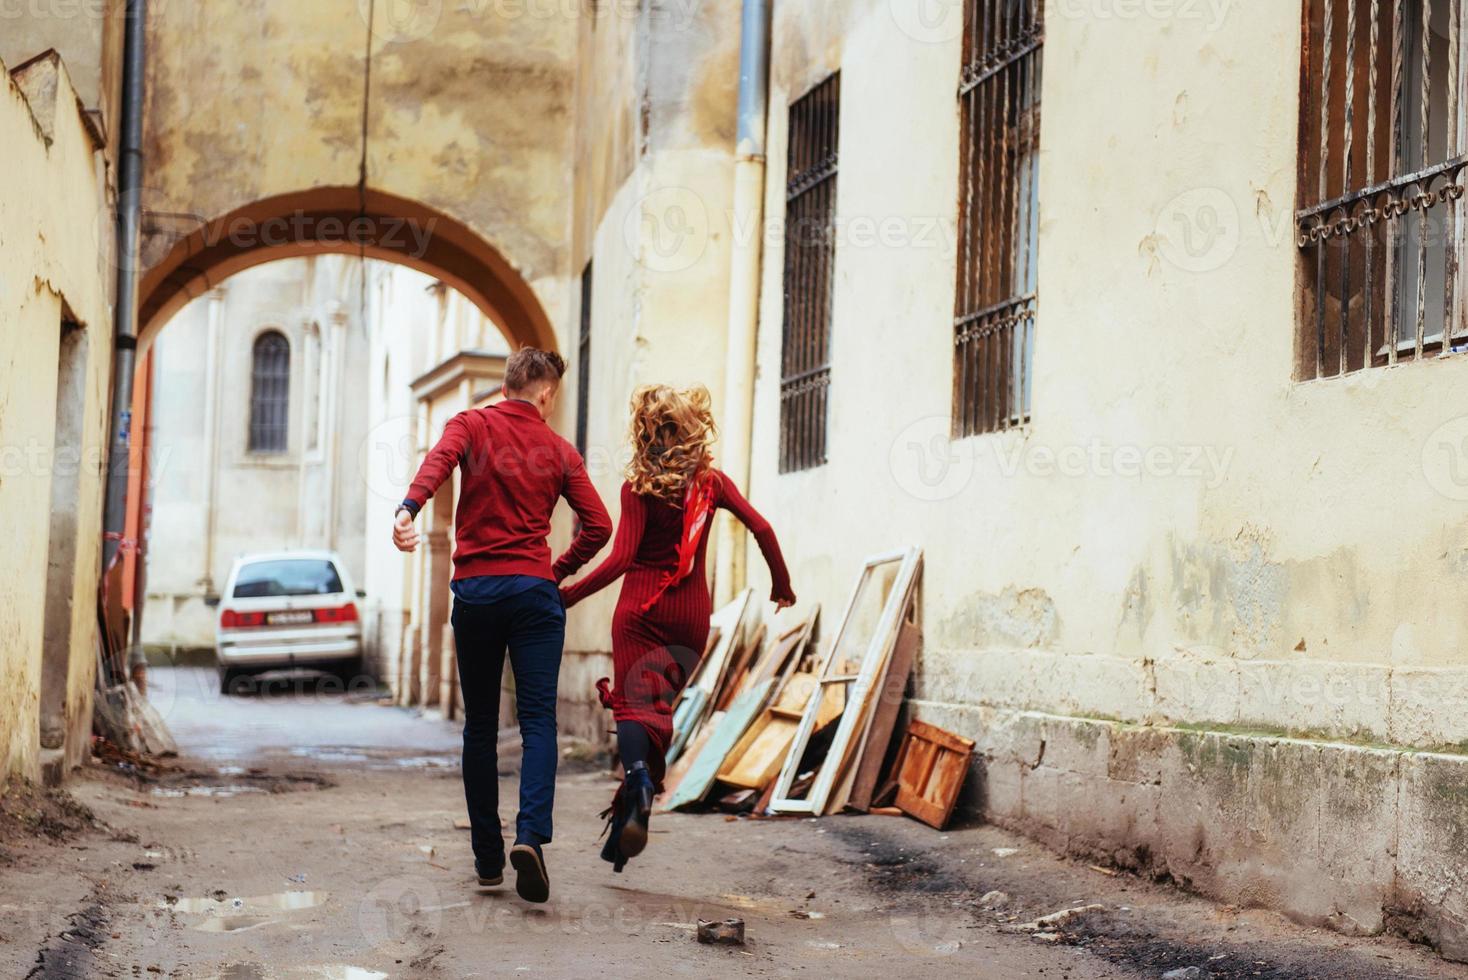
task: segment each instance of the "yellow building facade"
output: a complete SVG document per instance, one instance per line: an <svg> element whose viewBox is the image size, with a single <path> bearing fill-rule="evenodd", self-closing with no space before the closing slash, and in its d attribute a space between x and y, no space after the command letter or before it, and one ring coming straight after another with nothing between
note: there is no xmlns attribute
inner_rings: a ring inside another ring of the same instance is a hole
<svg viewBox="0 0 1468 980"><path fill-rule="evenodd" d="M1461 154L1462 31L1450 4L1408 38L1366 11L1420 5L1263 0L1175 3L871 0L772 4L768 113L753 145L737 145L742 24L739 3L427 4L398 19L382 3L273 1L248 7L166 4L150 20L149 211L143 334L234 270L316 250L350 251L409 264L460 290L513 342L557 347L573 364L558 423L567 435L582 429L590 471L607 500L618 499L627 396L642 382L707 383L732 440L719 457L780 532L799 596L838 610L865 556L911 543L926 553L919 605L925 640L911 689L910 712L979 741L967 807L1054 845L1354 934L1408 921L1453 958L1468 958L1465 657L1468 610L1453 600L1468 571L1460 338ZM450 530L440 519L383 607L403 652L396 675L409 700L452 703L431 589ZM591 735L603 728L590 683L607 672L609 594L571 617L562 729ZM419 379L430 422L413 436L417 453L477 390L467 364L444 350L450 385ZM42 613L18 590L4 656L19 693L31 688ZM5 321L60 336L61 305L52 296ZM724 549L722 592L744 566L752 585L767 585L757 556ZM7 444L51 431L50 417L4 413ZM1394 43L1414 67L1397 97L1379 67ZM40 575L39 528L5 546ZM753 302L752 368L729 310ZM0 485L27 502L51 489L37 478ZM32 134L37 179L58 152ZM44 260L30 252L18 261L33 284ZM762 170L761 209L746 194Z"/></svg>
<svg viewBox="0 0 1468 980"><path fill-rule="evenodd" d="M0 506L10 515L0 557L5 574L0 585L0 748L7 772L53 779L89 754L101 553L102 476L106 467L113 326L114 235L110 208L112 95L103 67L114 64L113 25L96 22L65 51L80 68L86 91L79 89L61 52L47 45L61 43L45 31L8 33L2 46L4 95L0 97L0 129L6 149L6 179L0 191L0 223L9 230L0 244L0 418Z"/></svg>

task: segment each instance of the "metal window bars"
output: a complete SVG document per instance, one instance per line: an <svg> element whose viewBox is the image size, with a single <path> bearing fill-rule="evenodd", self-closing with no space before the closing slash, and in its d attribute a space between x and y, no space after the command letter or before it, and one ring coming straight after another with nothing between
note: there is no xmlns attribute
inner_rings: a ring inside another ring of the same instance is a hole
<svg viewBox="0 0 1468 980"><path fill-rule="evenodd" d="M280 332L270 331L260 335L253 344L250 426L248 448L252 452L285 452L288 447L288 420L290 365L290 349L288 340Z"/></svg>
<svg viewBox="0 0 1468 980"><path fill-rule="evenodd" d="M963 68L958 93L961 111L957 284L955 308L955 357L954 432L959 436L1002 430L1026 422L1030 414L1037 298L1038 168L1044 16L1042 0L966 0Z"/></svg>
<svg viewBox="0 0 1468 980"><path fill-rule="evenodd" d="M1309 0L1305 14L1299 196L1296 224L1305 286L1296 374L1303 379L1331 377L1435 353L1444 357L1468 343L1462 316L1460 273L1462 176L1468 161L1463 152L1462 0Z"/></svg>
<svg viewBox="0 0 1468 980"><path fill-rule="evenodd" d="M781 376L781 430L779 470L784 473L817 467L826 461L827 419L830 379L830 357L835 248L835 217L839 138L840 73L830 76L790 106L786 204L783 341Z"/></svg>

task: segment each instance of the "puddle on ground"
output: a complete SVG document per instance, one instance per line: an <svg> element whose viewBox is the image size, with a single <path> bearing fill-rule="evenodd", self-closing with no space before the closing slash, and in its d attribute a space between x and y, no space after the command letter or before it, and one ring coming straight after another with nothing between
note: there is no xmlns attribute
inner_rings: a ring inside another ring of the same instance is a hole
<svg viewBox="0 0 1468 980"><path fill-rule="evenodd" d="M146 786L152 796L168 798L198 797L224 799L249 794L269 793L273 794L301 790L311 790L331 787L335 784L329 777L315 773L273 773L261 768L246 768L228 765L218 766L208 771L160 765L157 770L132 774L140 791Z"/></svg>
<svg viewBox="0 0 1468 980"><path fill-rule="evenodd" d="M327 747L297 747L290 751L291 755L300 758L308 758L316 761L329 762L350 763L365 762L369 760L369 756L364 753L343 748Z"/></svg>
<svg viewBox="0 0 1468 980"><path fill-rule="evenodd" d="M210 980L375 980L388 980L388 974L355 966L340 964L291 968L284 972L255 963L231 964Z"/></svg>
<svg viewBox="0 0 1468 980"><path fill-rule="evenodd" d="M225 914L247 914L251 912L295 911L322 905L327 899L330 893L323 891L288 891L266 896L217 898L211 897L166 899L159 903L160 908L192 914L216 915Z"/></svg>
<svg viewBox="0 0 1468 980"><path fill-rule="evenodd" d="M385 771L406 768L450 769L458 767L460 763L459 755L443 754L403 756L398 755L396 750L363 748L347 746L299 746L288 750L291 756L324 763L349 764L365 764L369 770Z"/></svg>
<svg viewBox="0 0 1468 980"><path fill-rule="evenodd" d="M788 911L788 900L783 900L776 898L759 898L738 894L724 893L719 896L731 906L742 910L775 912Z"/></svg>
<svg viewBox="0 0 1468 980"><path fill-rule="evenodd" d="M267 974L261 965L252 963L229 964L218 974L208 980L267 980Z"/></svg>
<svg viewBox="0 0 1468 980"><path fill-rule="evenodd" d="M226 916L224 917L211 917L193 927L196 931L208 933L235 933L249 931L263 926L272 924L279 920L244 916Z"/></svg>
<svg viewBox="0 0 1468 980"><path fill-rule="evenodd" d="M159 908L188 915L202 916L202 920L190 925L193 930L209 933L241 933L280 922L281 917L273 913L298 911L322 905L329 895L324 891L289 891L266 896L246 897L197 897L167 898L157 904Z"/></svg>
<svg viewBox="0 0 1468 980"><path fill-rule="evenodd" d="M266 792L262 787L243 785L198 785L183 788L155 787L151 792L153 796L171 798L196 797L228 798L240 795Z"/></svg>
<svg viewBox="0 0 1468 980"><path fill-rule="evenodd" d="M459 765L459 759L451 756L415 756L394 760L394 764L398 767L407 768L451 768Z"/></svg>

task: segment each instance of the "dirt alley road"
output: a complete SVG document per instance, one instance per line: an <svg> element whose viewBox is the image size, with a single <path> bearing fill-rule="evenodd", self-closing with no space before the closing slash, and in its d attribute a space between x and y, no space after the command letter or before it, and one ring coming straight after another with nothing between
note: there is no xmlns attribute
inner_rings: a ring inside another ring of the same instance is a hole
<svg viewBox="0 0 1468 980"><path fill-rule="evenodd" d="M74 775L66 790L95 815L97 824L67 830L65 815L42 823L52 834L6 832L0 839L0 977L336 978L342 980L527 976L799 976L1154 977L1193 967L1186 977L1451 977L1465 972L1397 939L1353 940L1293 925L1270 913L1223 908L1168 887L1058 859L1038 845L988 826L939 833L904 818L870 816L799 820L729 820L720 814L656 815L649 850L620 876L598 859L599 812L614 787L602 763L564 761L557 802L557 841L547 849L553 898L538 908L516 898L512 882L492 891L473 888L468 833L453 826L463 816L456 724L334 694L298 677L283 693L221 699L210 669L153 670L154 697L186 754L168 772L138 776L96 764ZM1056 910L1092 903L1105 906L1044 940L1000 930ZM743 917L749 939L744 947L701 947L693 938L695 919ZM513 818L515 752L501 758L506 821ZM1008 893L1009 902L980 900L993 889Z"/></svg>

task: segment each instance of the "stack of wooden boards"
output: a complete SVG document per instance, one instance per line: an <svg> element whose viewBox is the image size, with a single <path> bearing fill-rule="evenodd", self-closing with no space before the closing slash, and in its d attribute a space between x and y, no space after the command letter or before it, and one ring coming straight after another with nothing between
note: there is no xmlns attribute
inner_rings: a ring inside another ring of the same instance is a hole
<svg viewBox="0 0 1468 980"><path fill-rule="evenodd" d="M139 671L136 683L129 659L128 637L131 629L131 615L122 604L122 563L116 556L102 577L102 586L97 595L98 630L96 647L97 661L93 707L93 731L122 751L143 755L176 756L178 748L163 718L138 685L145 683L146 672Z"/></svg>
<svg viewBox="0 0 1468 980"><path fill-rule="evenodd" d="M768 628L760 622L759 605L750 589L712 615L709 648L674 706L674 733L662 804L669 810L694 806L714 798L735 809L761 813L822 815L847 810L868 811L875 801L894 798L899 808L929 822L935 813L947 821L969 760L962 751L943 756L913 746L911 731L900 747L893 744L904 693L922 637L915 619L915 593L923 559L919 548L908 548L872 557L864 565L832 642L819 649L819 607L778 612ZM912 760L912 774L903 773L903 760ZM948 735L952 746L965 741Z"/></svg>

